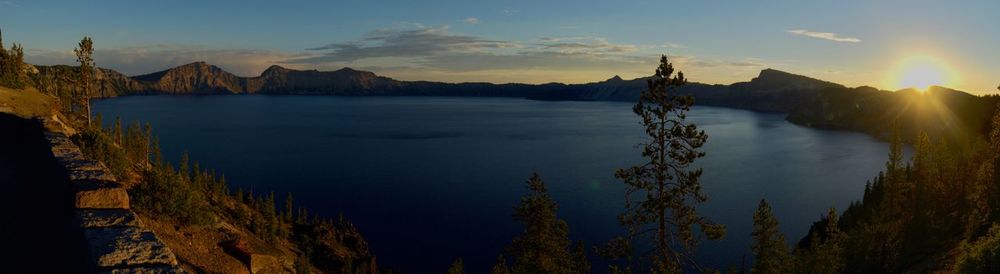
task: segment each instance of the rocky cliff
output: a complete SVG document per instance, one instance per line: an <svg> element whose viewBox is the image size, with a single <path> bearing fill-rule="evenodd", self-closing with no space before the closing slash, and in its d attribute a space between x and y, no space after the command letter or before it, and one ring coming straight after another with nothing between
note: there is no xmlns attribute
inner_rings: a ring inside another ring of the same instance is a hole
<svg viewBox="0 0 1000 274"><path fill-rule="evenodd" d="M540 100L636 101L641 91L647 88L648 77L626 80L616 76L604 81L581 84L503 84L481 83L448 83L425 81L400 81L369 72L345 68L334 71L296 70L273 65L257 77L241 77L204 62L196 62L154 73L130 77L109 69L101 69L98 74L98 97L108 97L141 94L291 94L369 96L469 96L516 97ZM888 120L871 118L885 116L888 111L911 120L905 126L916 127L921 123L934 120L934 128L956 127L957 122L939 117L924 117L924 113L898 109L919 97L905 96L916 93L883 91L872 88L850 88L834 83L772 69L765 69L750 81L724 85L712 85L692 82L678 89L677 93L693 95L697 104L770 112L790 113L789 120L803 125L863 131L880 137ZM930 93L930 98L938 102L938 108L947 108L959 113L958 118L966 120L960 129L975 131L981 129L992 99L973 96L959 91L938 88ZM38 66L32 77L40 90L57 95L71 94L76 80L75 66Z"/></svg>
<svg viewBox="0 0 1000 274"><path fill-rule="evenodd" d="M647 78L624 80L619 75L605 81L582 84L563 84L557 83L537 84L448 83L425 81L400 81L369 72L345 68L336 71L294 70L275 65L268 68L261 75L254 77L240 77L205 62L196 62L157 72L138 76L128 77L112 70L102 69L98 72L99 96L104 97L139 94L258 94L369 95L432 95L465 96L522 97L543 100L583 100L634 101L645 87ZM830 87L843 87L836 84L770 69L766 69L751 81L727 85L711 85L692 83L680 90L706 99L705 103L726 105L728 97L737 96L745 97L766 94L773 96L783 96L793 92L804 93ZM33 78L41 89L50 93L71 92L68 88L75 84L76 72L73 66L38 66L39 71ZM788 111L788 107L763 107L764 110Z"/></svg>

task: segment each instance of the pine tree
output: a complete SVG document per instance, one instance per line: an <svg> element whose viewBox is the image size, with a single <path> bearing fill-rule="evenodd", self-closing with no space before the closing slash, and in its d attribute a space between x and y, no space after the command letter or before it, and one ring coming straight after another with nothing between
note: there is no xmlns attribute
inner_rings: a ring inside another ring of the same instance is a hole
<svg viewBox="0 0 1000 274"><path fill-rule="evenodd" d="M283 219L284 219L286 223L291 223L293 220L293 197L291 193L289 192L286 197L285 202L285 206Z"/></svg>
<svg viewBox="0 0 1000 274"><path fill-rule="evenodd" d="M914 147L914 152L912 161L913 165L911 181L913 186L909 207L913 212L912 220L908 226L908 234L907 241L911 243L920 242L917 238L933 236L926 234L932 231L933 211L937 208L929 203L933 203L931 189L933 173L932 169L931 152L931 141L929 135L922 131L917 137Z"/></svg>
<svg viewBox="0 0 1000 274"><path fill-rule="evenodd" d="M1 61L5 60L6 54L5 46L4 46L2 34L2 30L0 30L0 61ZM0 62L1 65L3 63L1 62Z"/></svg>
<svg viewBox="0 0 1000 274"><path fill-rule="evenodd" d="M649 140L643 144L642 156L649 160L644 164L616 171L615 176L626 184L626 211L619 216L619 222L628 228L627 242L637 238L652 243L653 249L649 252L640 251L640 265L649 265L654 273L674 273L690 268L703 270L694 260L692 253L703 235L710 239L719 239L725 234L724 227L696 214L696 205L706 201L707 197L702 193L699 179L702 173L702 169L692 167L692 162L706 154L698 150L707 141L707 135L693 124L685 122L686 115L694 103L693 97L675 94L677 88L687 83L682 71L673 76L674 68L666 56L662 56L660 65L651 79L647 80L648 90L642 92L639 100L633 108L634 113L640 116ZM695 233L695 226L700 227L701 233Z"/></svg>
<svg viewBox="0 0 1000 274"><path fill-rule="evenodd" d="M750 273L787 273L790 260L787 245L783 234L779 231L778 224L778 220L773 216L771 208L766 200L762 199L753 217L754 224L752 235L753 236L751 249L755 258Z"/></svg>
<svg viewBox="0 0 1000 274"><path fill-rule="evenodd" d="M0 32L0 86L5 86L16 89L24 88L27 81L28 81L26 73L24 61L23 47L18 44L13 44L11 50L6 50L3 44L2 37L2 32Z"/></svg>
<svg viewBox="0 0 1000 274"><path fill-rule="evenodd" d="M515 209L514 220L524 224L524 230L521 235L516 236L508 250L512 256L513 262L511 269L512 273L551 273L555 274L584 273L589 273L589 263L578 261L569 250L571 242L568 236L568 224L556 216L557 204L548 194L545 184L537 173L534 173L526 183L529 194L521 198L521 202Z"/></svg>
<svg viewBox="0 0 1000 274"><path fill-rule="evenodd" d="M14 79L13 87L18 88L24 88L28 80L26 70L26 66L24 62L24 57L23 46L20 44L15 44L12 49L9 58L13 59L12 60L10 65L14 72L13 81Z"/></svg>
<svg viewBox="0 0 1000 274"><path fill-rule="evenodd" d="M4 86L9 85L11 75L8 71L11 69L9 65L12 60L8 54L8 52L5 48L2 38L2 31L0 31L0 85Z"/></svg>
<svg viewBox="0 0 1000 274"><path fill-rule="evenodd" d="M241 204L245 203L244 202L244 196L243 189L239 187L235 195L234 196L237 202Z"/></svg>
<svg viewBox="0 0 1000 274"><path fill-rule="evenodd" d="M124 140L123 133L122 122L120 117L116 117L115 122L113 126L113 131L112 133L115 143L121 146L123 146L123 138Z"/></svg>
<svg viewBox="0 0 1000 274"><path fill-rule="evenodd" d="M79 71L79 85L78 83L79 92L77 99L85 109L87 120L87 125L91 125L91 115L90 100L92 96L95 74L95 67L93 57L93 43L92 39L88 37L84 37L79 43L77 48L74 51L80 64Z"/></svg>
<svg viewBox="0 0 1000 274"><path fill-rule="evenodd" d="M490 274L511 274L511 272L510 268L507 264L506 262L506 258L502 255L498 255L495 265L491 268Z"/></svg>
<svg viewBox="0 0 1000 274"><path fill-rule="evenodd" d="M796 258L797 262L795 273L828 274L832 274L843 273L844 266L843 253L843 243L846 236L840 231L837 214L835 208L830 208L827 215L823 220L825 223L820 231L813 231L810 236L810 245L807 251L800 250Z"/></svg>
<svg viewBox="0 0 1000 274"><path fill-rule="evenodd" d="M447 271L446 273L449 274L465 274L464 268L464 264L462 258L458 258L457 260L453 262L453 263Z"/></svg>

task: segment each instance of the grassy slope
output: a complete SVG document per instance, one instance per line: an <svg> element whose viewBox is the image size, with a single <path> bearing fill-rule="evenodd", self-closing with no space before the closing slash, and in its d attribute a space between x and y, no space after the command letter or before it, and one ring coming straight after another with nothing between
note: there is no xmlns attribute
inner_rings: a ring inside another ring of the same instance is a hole
<svg viewBox="0 0 1000 274"><path fill-rule="evenodd" d="M0 109L4 112L9 112L24 118L41 117L46 117L53 114L55 98L51 96L43 94L33 88L18 90L11 89L4 87L0 87Z"/></svg>

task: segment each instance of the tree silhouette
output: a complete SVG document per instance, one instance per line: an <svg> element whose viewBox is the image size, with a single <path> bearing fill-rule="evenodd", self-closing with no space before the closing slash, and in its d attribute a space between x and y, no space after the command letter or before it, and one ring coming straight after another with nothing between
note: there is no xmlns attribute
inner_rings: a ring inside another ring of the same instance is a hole
<svg viewBox="0 0 1000 274"><path fill-rule="evenodd" d="M707 197L701 193L700 177L703 171L690 165L705 154L698 150L707 141L707 135L693 124L687 123L685 119L694 102L693 96L677 94L677 88L684 85L686 81L682 72L673 77L674 69L666 56L662 56L660 64L652 78L647 81L648 90L642 92L639 100L633 107L634 113L641 117L646 133L650 139L641 145L643 149L642 155L649 161L641 165L617 170L615 176L626 184L626 211L619 216L619 221L629 232L623 244L614 244L623 247L630 247L629 242L636 238L649 242L652 246L648 252L641 250L639 259L620 271L629 271L634 263L655 273L675 273L689 268L704 270L691 256L702 235L710 239L718 239L724 235L725 229L696 213L696 205L706 201ZM700 227L701 233L695 233L695 226Z"/></svg>
<svg viewBox="0 0 1000 274"><path fill-rule="evenodd" d="M464 268L464 264L462 258L458 258L449 268L446 273L447 274L465 274Z"/></svg>
<svg viewBox="0 0 1000 274"><path fill-rule="evenodd" d="M754 223L752 235L753 236L751 249L755 258L750 273L754 274L779 273L787 273L790 261L790 257L784 235L780 233L778 226L778 220L773 216L772 209L766 201L762 199L753 217Z"/></svg>
<svg viewBox="0 0 1000 274"><path fill-rule="evenodd" d="M563 220L558 218L556 213L558 206L548 193L545 184L536 172L526 182L526 186L530 193L521 198L521 202L516 208L512 218L525 226L522 234L515 237L508 250L512 257L511 273L525 274L536 273L551 273L555 274L590 273L590 267L581 243L571 253L570 246L571 242L568 236L568 224Z"/></svg>
<svg viewBox="0 0 1000 274"><path fill-rule="evenodd" d="M797 257L797 263L795 273L828 274L842 273L844 268L843 259L843 243L845 236L839 229L838 217L835 208L830 208L827 215L822 221L824 224L820 231L813 231L810 236L810 244L808 250L799 250Z"/></svg>
<svg viewBox="0 0 1000 274"><path fill-rule="evenodd" d="M23 60L24 58L23 47L17 43L13 44L10 50L6 50L3 45L2 36L2 32L0 32L0 86L4 86L17 89L24 88L27 81L27 77Z"/></svg>
<svg viewBox="0 0 1000 274"><path fill-rule="evenodd" d="M499 255L495 264L492 268L490 272L490 274L511 274L511 271L509 266L507 265L505 257L503 255Z"/></svg>
<svg viewBox="0 0 1000 274"><path fill-rule="evenodd" d="M84 37L79 43L77 48L74 51L80 64L78 77L78 92L77 99L81 105L85 108L87 120L87 125L91 126L91 112L90 101L92 94L92 88L95 76L95 67L93 57L93 40L89 37Z"/></svg>

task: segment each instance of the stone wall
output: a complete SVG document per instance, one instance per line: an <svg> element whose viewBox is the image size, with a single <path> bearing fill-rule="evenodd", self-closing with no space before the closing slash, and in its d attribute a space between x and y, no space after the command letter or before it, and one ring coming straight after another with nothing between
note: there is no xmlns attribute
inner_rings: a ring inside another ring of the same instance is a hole
<svg viewBox="0 0 1000 274"><path fill-rule="evenodd" d="M130 209L129 198L126 190L102 163L87 159L76 145L72 143L66 134L58 131L48 131L46 138L56 159L65 169L75 193L75 221L80 227L86 242L89 260L98 271L104 273L188 273L179 267L175 254L150 230L144 228L136 214Z"/></svg>

